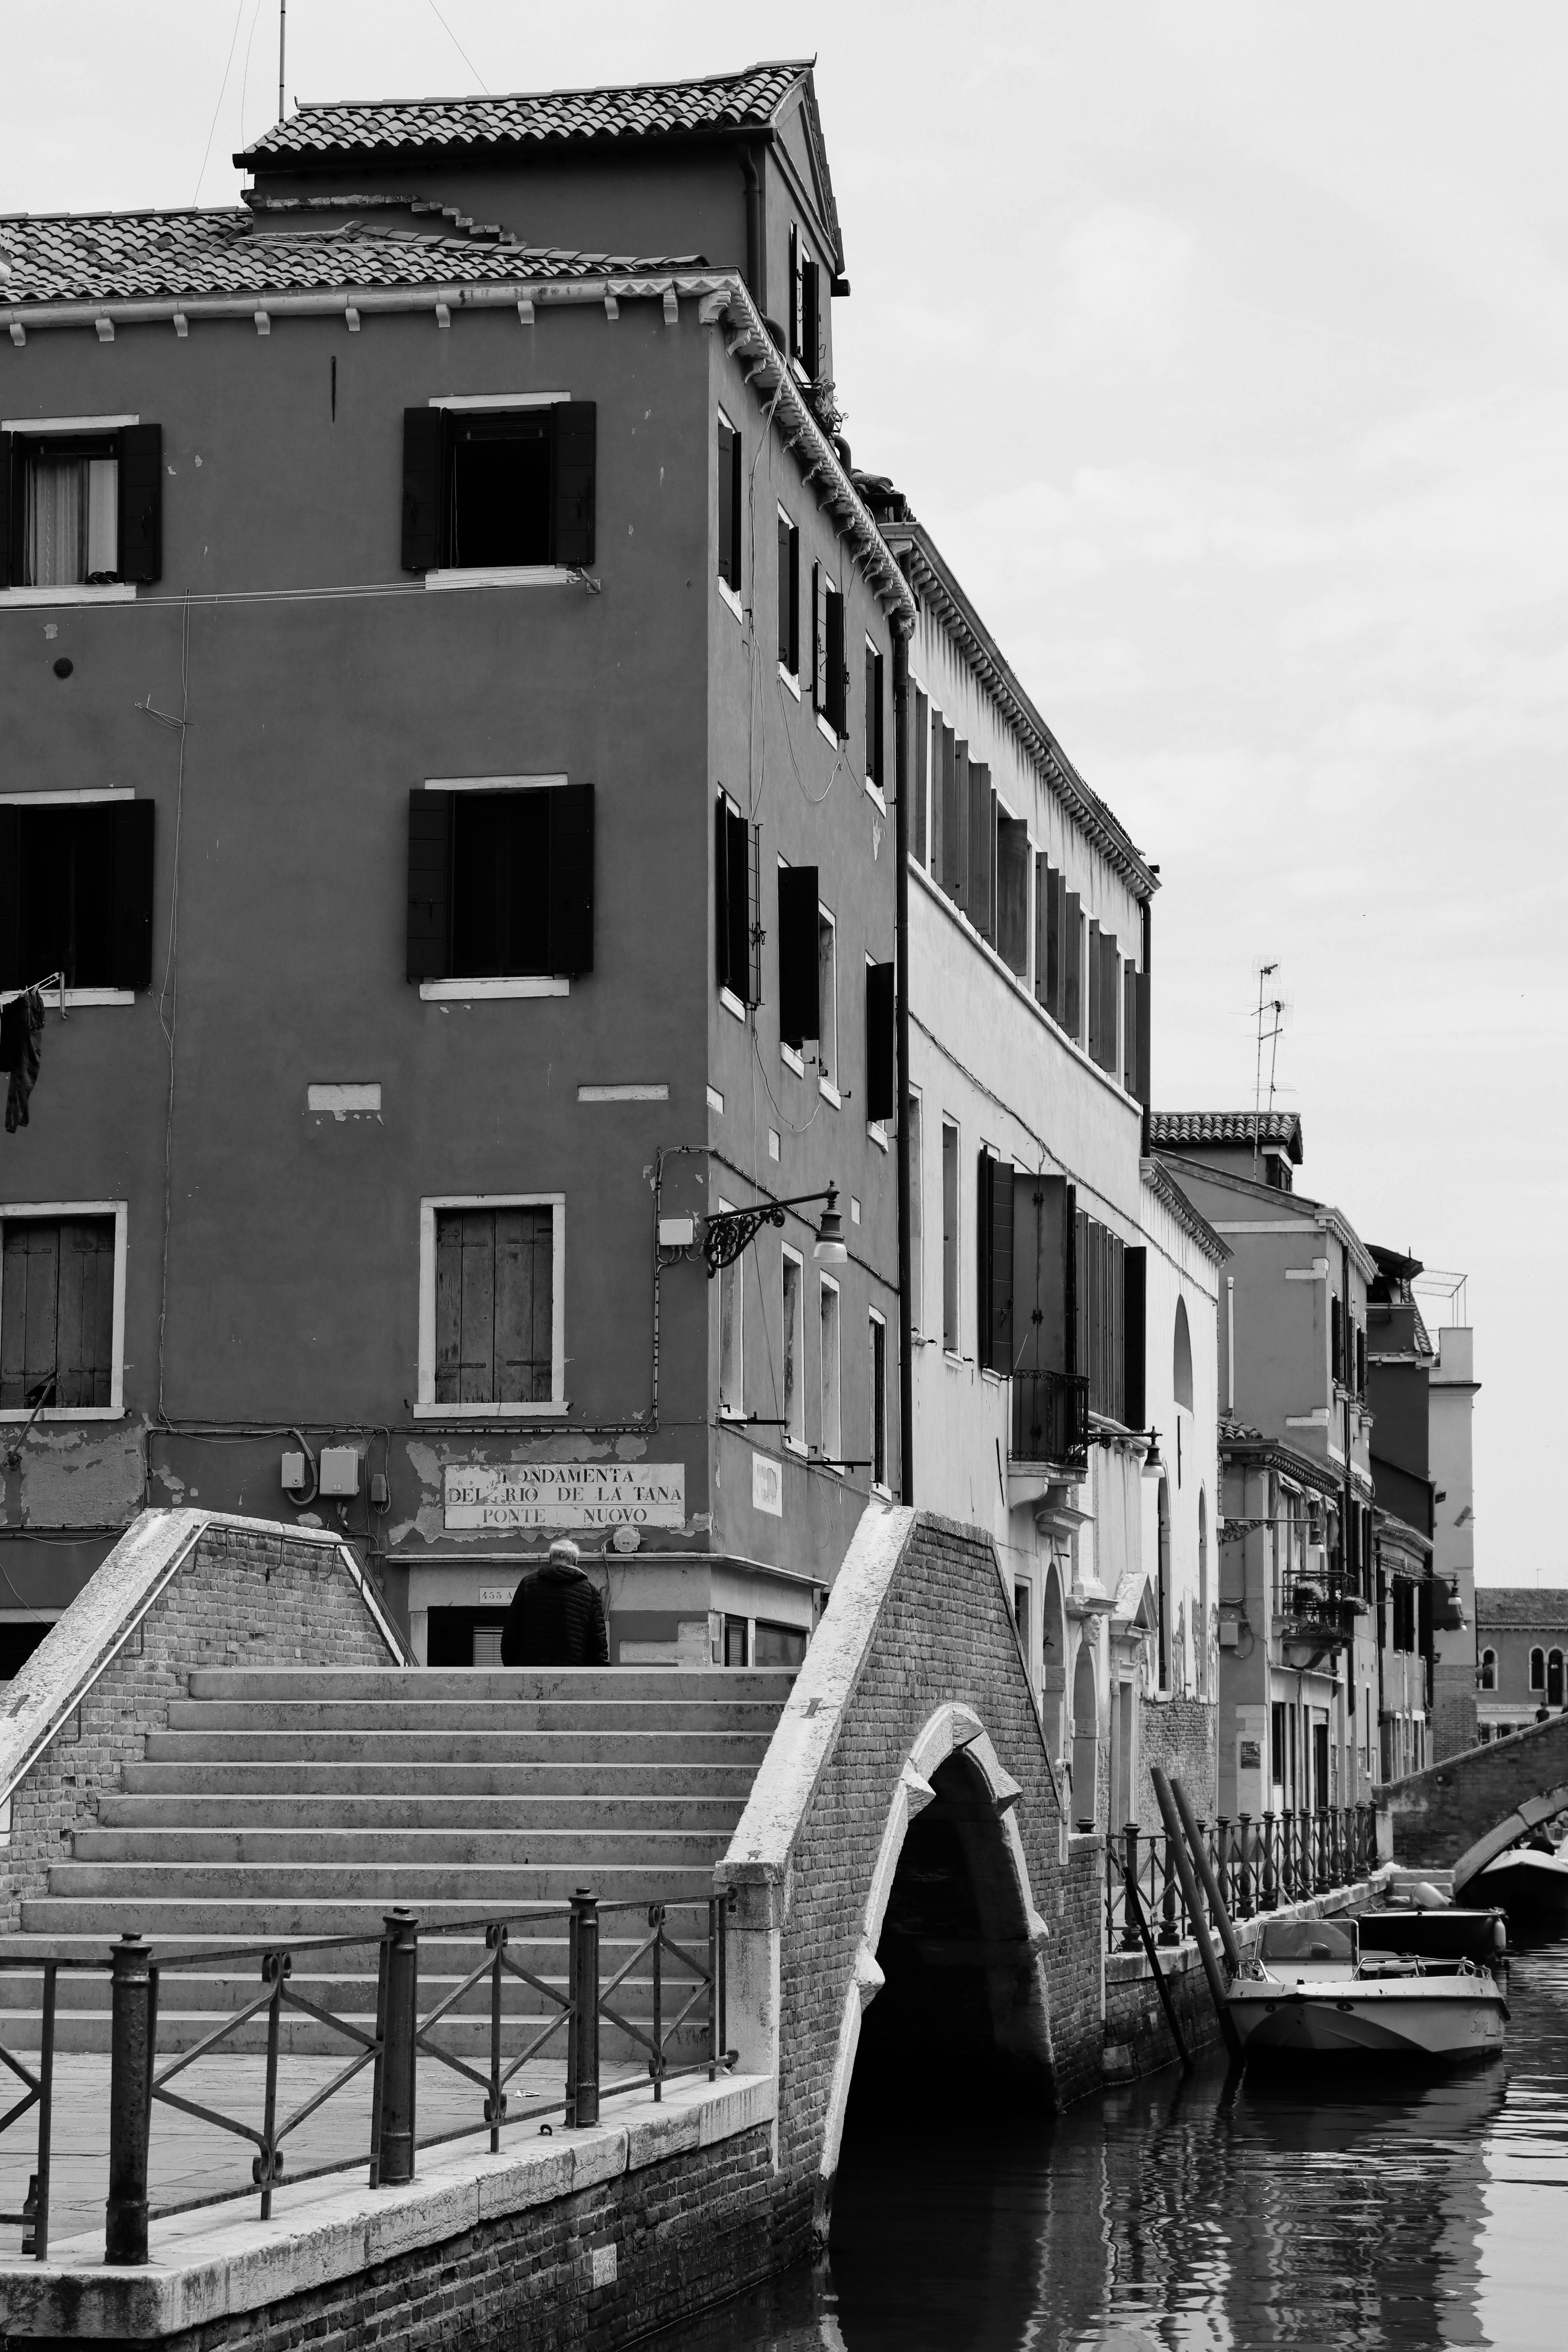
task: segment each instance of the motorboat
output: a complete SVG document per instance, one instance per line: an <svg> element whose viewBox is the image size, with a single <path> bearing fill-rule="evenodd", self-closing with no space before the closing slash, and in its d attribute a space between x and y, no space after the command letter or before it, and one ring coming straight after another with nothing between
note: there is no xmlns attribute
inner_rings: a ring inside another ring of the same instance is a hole
<svg viewBox="0 0 1568 2352"><path fill-rule="evenodd" d="M1507 1920L1503 1908L1459 1906L1439 1890L1422 1883L1388 1895L1381 1904L1358 1915L1361 1950L1364 1954L1374 1951L1434 1959L1468 1959L1488 1966L1505 1954L1508 1943Z"/></svg>
<svg viewBox="0 0 1568 2352"><path fill-rule="evenodd" d="M1469 1881L1471 1890L1503 1906L1515 1930L1535 1930L1555 1935L1568 1932L1568 1861L1542 1835L1500 1853Z"/></svg>
<svg viewBox="0 0 1568 2352"><path fill-rule="evenodd" d="M1502 2048L1508 2012L1505 1996L1491 1969L1469 1958L1431 1958L1362 1949L1359 1921L1271 1920L1265 1925L1256 1952L1231 1983L1227 2009L1248 2060L1345 2056L1449 2063L1493 2055Z"/></svg>

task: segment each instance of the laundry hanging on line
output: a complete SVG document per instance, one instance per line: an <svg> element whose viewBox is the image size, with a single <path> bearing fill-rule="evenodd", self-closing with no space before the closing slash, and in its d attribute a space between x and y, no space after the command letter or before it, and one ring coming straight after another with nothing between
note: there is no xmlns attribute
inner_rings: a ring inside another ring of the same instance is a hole
<svg viewBox="0 0 1568 2352"><path fill-rule="evenodd" d="M0 1069L9 1073L5 1113L5 1131L10 1134L29 1124L28 1100L39 1073L41 1035L46 1016L40 983L21 991L0 1008Z"/></svg>

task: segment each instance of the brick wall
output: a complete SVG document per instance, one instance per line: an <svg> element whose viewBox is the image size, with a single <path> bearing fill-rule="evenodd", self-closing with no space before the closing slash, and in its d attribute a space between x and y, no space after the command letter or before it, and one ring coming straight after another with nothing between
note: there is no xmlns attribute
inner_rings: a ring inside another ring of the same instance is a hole
<svg viewBox="0 0 1568 2352"><path fill-rule="evenodd" d="M1163 1826L1150 1777L1151 1767L1161 1767L1170 1779L1182 1780L1200 1817L1212 1820L1217 1812L1217 1775L1216 1712L1213 1704L1194 1698L1141 1701L1140 1827L1159 1832Z"/></svg>
<svg viewBox="0 0 1568 2352"><path fill-rule="evenodd" d="M1568 1714L1393 1782L1378 1791L1379 1811L1392 1815L1393 1857L1402 1864L1432 1867L1449 1867L1473 1844L1529 1799L1568 1786Z"/></svg>
<svg viewBox="0 0 1568 2352"><path fill-rule="evenodd" d="M61 1857L67 1832L96 1818L100 1791L116 1787L121 1765L142 1758L148 1731L167 1727L170 1700L185 1696L189 1669L197 1666L293 1665L385 1666L395 1661L342 1559L338 1545L283 1529L251 1528L215 1519L204 1526L191 1551L151 1606L125 1649L114 1657L13 1793L9 1845L0 1855L0 1920L7 1932L19 1927L22 1900L46 1892L48 1868ZM94 1607L96 1577L78 1598L68 1615ZM97 1576L109 1577L113 1554ZM43 1668L47 1643L35 1655Z"/></svg>
<svg viewBox="0 0 1568 2352"><path fill-rule="evenodd" d="M1468 1666L1446 1666L1439 1663L1434 1670L1434 1706L1433 1760L1437 1764L1479 1745L1479 1713L1474 1670Z"/></svg>

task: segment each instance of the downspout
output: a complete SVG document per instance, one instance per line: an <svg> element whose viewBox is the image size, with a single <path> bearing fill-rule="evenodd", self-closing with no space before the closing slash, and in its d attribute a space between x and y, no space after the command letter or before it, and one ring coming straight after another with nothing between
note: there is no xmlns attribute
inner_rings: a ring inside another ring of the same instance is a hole
<svg viewBox="0 0 1568 2352"><path fill-rule="evenodd" d="M906 1507L914 1504L911 1255L911 1176L910 1149L910 1076L909 821L908 791L910 755L908 717L909 622L901 613L892 619L892 682L894 747L896 910L895 914L896 1071L900 1096L895 1106L898 1209L900 1450L900 1496Z"/></svg>
<svg viewBox="0 0 1568 2352"><path fill-rule="evenodd" d="M740 150L740 163L745 187L746 227L746 284L759 311L767 318L766 264L763 184L755 149L748 144Z"/></svg>

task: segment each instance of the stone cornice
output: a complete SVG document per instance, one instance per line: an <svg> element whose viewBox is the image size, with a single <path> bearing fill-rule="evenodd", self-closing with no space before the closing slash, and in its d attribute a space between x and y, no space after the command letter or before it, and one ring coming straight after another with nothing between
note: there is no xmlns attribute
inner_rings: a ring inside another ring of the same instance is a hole
<svg viewBox="0 0 1568 2352"><path fill-rule="evenodd" d="M1141 1181L1166 1206L1182 1228L1218 1266L1234 1254L1229 1246L1188 1200L1168 1171L1154 1158L1142 1158L1140 1162Z"/></svg>

